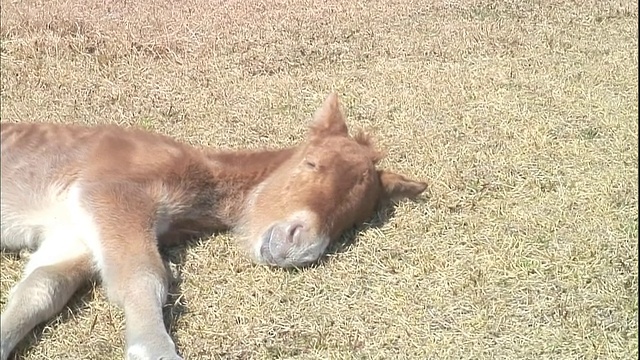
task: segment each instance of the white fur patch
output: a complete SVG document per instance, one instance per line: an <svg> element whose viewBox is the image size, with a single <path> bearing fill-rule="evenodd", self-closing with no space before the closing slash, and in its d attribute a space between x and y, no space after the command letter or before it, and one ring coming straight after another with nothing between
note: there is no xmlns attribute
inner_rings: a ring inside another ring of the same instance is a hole
<svg viewBox="0 0 640 360"><path fill-rule="evenodd" d="M128 345L126 352L126 360L145 360L156 359L179 360L183 360L175 351L175 345L169 335L165 333L158 337L158 335L146 334L149 336L148 343L135 343Z"/></svg>
<svg viewBox="0 0 640 360"><path fill-rule="evenodd" d="M136 360L149 359L150 355L148 351L144 346L136 344L135 344L128 347L126 357L127 355L127 360Z"/></svg>
<svg viewBox="0 0 640 360"><path fill-rule="evenodd" d="M3 241L7 247L15 249L35 249L24 271L25 277L39 267L51 265L73 259L91 252L100 267L103 262L98 229L92 216L82 208L80 200L81 190L78 184L72 184L67 192L61 191L59 187L52 185L40 200L25 211L20 211L19 205L15 204L2 208L8 212L3 214L6 225L2 230Z"/></svg>
<svg viewBox="0 0 640 360"><path fill-rule="evenodd" d="M78 191L62 193L54 186L48 191L50 195L48 199L44 199L44 206L36 211L20 214L12 219L13 238L18 242L22 242L29 247L36 248L24 270L25 277L32 273L37 268L56 264L87 255L90 251L84 241L85 234L92 234L97 238L97 232L90 217L78 218L74 196L78 196Z"/></svg>
<svg viewBox="0 0 640 360"><path fill-rule="evenodd" d="M92 215L82 206L81 199L82 190L78 184L73 184L69 189L66 203L69 216L71 220L74 231L80 239L82 239L93 255L96 263L99 268L104 268L104 258L100 236L98 228Z"/></svg>
<svg viewBox="0 0 640 360"><path fill-rule="evenodd" d="M36 252L31 255L29 261L24 270L24 276L26 277L39 267L54 265L69 260L75 259L90 253L90 251L77 235L63 225L46 232L44 240Z"/></svg>

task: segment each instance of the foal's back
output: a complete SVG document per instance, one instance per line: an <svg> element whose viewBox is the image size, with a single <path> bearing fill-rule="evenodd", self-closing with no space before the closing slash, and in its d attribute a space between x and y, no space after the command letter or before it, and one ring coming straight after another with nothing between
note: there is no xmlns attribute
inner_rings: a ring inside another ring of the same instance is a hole
<svg viewBox="0 0 640 360"><path fill-rule="evenodd" d="M18 250L24 248L37 248L46 230L63 222L69 205L70 190L78 187L80 182L103 181L144 181L142 174L149 174L152 167L159 168L160 163L170 160L176 161L184 151L177 142L160 135L112 126L85 127L81 126L36 123L1 123L1 130L1 221L1 248L11 250ZM148 154L155 154L151 160ZM159 151L152 151L155 146Z"/></svg>

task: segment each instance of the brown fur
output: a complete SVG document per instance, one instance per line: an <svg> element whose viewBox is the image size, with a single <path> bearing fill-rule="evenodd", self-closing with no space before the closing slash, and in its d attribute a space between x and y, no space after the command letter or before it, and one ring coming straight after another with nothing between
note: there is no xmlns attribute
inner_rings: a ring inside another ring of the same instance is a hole
<svg viewBox="0 0 640 360"><path fill-rule="evenodd" d="M124 309L127 325L127 357L133 359L178 359L175 348L162 323L162 307L167 292L166 273L157 246L174 244L179 234L194 234L233 228L242 240L241 244L256 263L285 267L306 265L320 259L329 244L347 229L370 218L379 204L419 195L427 185L375 168L381 157L367 134L359 133L350 138L336 95L331 94L314 117L306 143L287 149L250 152L219 152L209 149L197 149L160 135L112 126L88 127L47 124L2 124L2 248L8 250L32 248L35 252L25 271L25 277L15 288L2 314L0 358L4 360L19 340L34 326L57 313L81 283L96 273L100 276L110 299Z"/></svg>

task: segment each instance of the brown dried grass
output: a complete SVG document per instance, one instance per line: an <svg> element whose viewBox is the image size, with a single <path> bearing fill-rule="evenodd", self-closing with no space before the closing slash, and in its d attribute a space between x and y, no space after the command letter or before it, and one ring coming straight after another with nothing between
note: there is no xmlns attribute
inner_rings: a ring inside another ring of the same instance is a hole
<svg viewBox="0 0 640 360"><path fill-rule="evenodd" d="M429 196L420 201L402 203L385 223L356 232L355 242L319 266L294 273L253 266L235 249L231 235L219 235L190 248L173 250L168 254L181 278L166 310L167 323L186 359L331 359L446 358L456 359L603 358L635 359L638 355L638 211L638 4L630 1L445 1L407 0L354 2L298 0L240 1L23 1L1 0L1 121L38 121L135 125L168 134L193 144L233 148L289 145L299 140L311 114L330 90L340 92L351 126L371 129L388 154L382 165L432 183ZM123 356L123 317L97 286L82 293L61 316L42 326L18 349L19 359L117 359ZM1 254L1 302L19 278L23 259Z"/></svg>

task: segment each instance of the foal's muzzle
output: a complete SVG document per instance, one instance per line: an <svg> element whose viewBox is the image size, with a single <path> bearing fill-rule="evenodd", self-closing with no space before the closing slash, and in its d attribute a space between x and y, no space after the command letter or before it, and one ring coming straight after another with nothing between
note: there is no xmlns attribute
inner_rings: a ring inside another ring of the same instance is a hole
<svg viewBox="0 0 640 360"><path fill-rule="evenodd" d="M325 237L314 235L302 221L286 221L274 224L265 232L261 239L260 256L264 262L271 266L286 267L301 267L306 266L318 260L322 255L328 243Z"/></svg>

